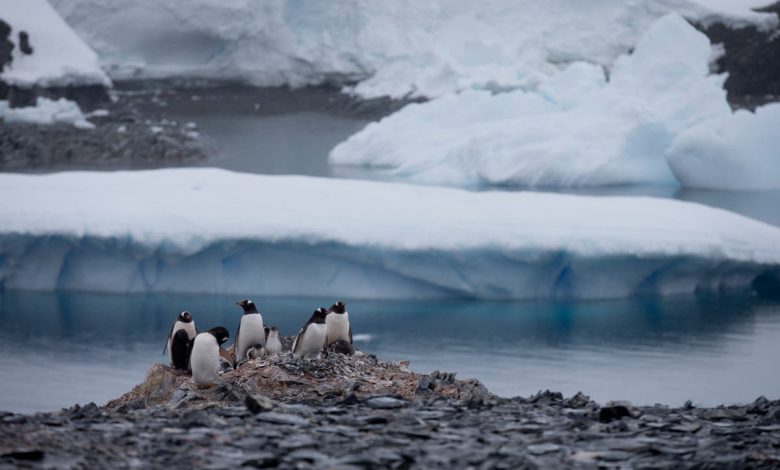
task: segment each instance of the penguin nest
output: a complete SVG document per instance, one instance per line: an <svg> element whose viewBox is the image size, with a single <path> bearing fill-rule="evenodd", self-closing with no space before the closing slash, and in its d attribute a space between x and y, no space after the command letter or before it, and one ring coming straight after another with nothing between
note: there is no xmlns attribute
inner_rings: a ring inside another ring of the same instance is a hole
<svg viewBox="0 0 780 470"><path fill-rule="evenodd" d="M394 362L381 361L374 356L358 352L351 356L333 353L312 358L296 359L289 352L246 361L235 369L222 375L220 383L209 388L199 389L193 384L189 375L160 364L153 365L149 370L144 381L129 392L105 405L110 409L158 406L172 408L200 408L241 402L248 394L265 396L279 402L330 404L377 395L391 395L411 401L416 396L431 397L435 396L467 401L476 396L488 396L487 390L476 380L456 380L453 374L436 372L427 375L412 372L408 368L408 361Z"/></svg>

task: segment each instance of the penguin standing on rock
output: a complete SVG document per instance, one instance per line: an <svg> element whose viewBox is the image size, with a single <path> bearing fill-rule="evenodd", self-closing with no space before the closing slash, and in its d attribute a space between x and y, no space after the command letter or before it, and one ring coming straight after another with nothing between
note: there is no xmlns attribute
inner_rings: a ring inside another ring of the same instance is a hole
<svg viewBox="0 0 780 470"><path fill-rule="evenodd" d="M350 344L352 344L352 332L345 303L338 301L336 304L332 305L327 314L326 319L328 346L333 343L340 340L346 341Z"/></svg>
<svg viewBox="0 0 780 470"><path fill-rule="evenodd" d="M282 345L279 337L278 328L274 326L275 327L265 327L266 339L265 348L268 354L276 354L282 352Z"/></svg>
<svg viewBox="0 0 780 470"><path fill-rule="evenodd" d="M237 303L243 310L243 315L240 321L235 340L235 357L237 361L245 359L247 350L255 344L265 345L265 333L262 316L258 311L254 303L250 300L243 300Z"/></svg>
<svg viewBox="0 0 780 470"><path fill-rule="evenodd" d="M229 334L226 328L220 326L212 328L206 332L198 334L195 338L193 342L190 358L190 364L192 372L192 378L196 385L200 387L208 387L216 384L219 378L220 368L220 353L221 345L227 341Z"/></svg>
<svg viewBox="0 0 780 470"><path fill-rule="evenodd" d="M324 350L327 345L327 336L326 317L329 311L324 308L319 308L313 312L311 317L299 332L294 341L292 351L296 358L304 357L308 352L312 352Z"/></svg>
<svg viewBox="0 0 780 470"><path fill-rule="evenodd" d="M186 370L189 359L189 342L193 340L197 333L194 322L189 311L182 311L179 315L171 328L163 353L167 351L170 363L176 368Z"/></svg>

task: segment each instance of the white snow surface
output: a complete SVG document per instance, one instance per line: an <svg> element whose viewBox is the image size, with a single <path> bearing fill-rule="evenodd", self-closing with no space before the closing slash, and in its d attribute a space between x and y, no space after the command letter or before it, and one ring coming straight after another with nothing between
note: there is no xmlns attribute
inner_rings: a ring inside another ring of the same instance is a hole
<svg viewBox="0 0 780 470"><path fill-rule="evenodd" d="M0 0L0 18L10 25L12 29L10 39L16 46L13 51L13 61L0 75L0 80L23 88L84 85L96 85L111 86L111 81L100 67L96 53L80 39L46 0ZM17 44L19 31L27 31L33 51L31 55L24 55Z"/></svg>
<svg viewBox="0 0 780 470"><path fill-rule="evenodd" d="M667 152L667 159L672 171L683 186L714 189L753 190L766 190L780 188L780 103L772 103L757 109L755 113L743 110L703 122L679 134Z"/></svg>
<svg viewBox="0 0 780 470"><path fill-rule="evenodd" d="M755 165L761 161L778 168L780 157L777 152L776 137L754 141L750 147L738 147L757 132L738 134L760 118L764 134L780 127L776 113L758 113L756 120L740 114L745 125L728 132L733 138L728 142L715 141L703 146L705 142L682 137L691 129L712 127L705 122L732 122L732 115L723 86L726 75L711 75L707 67L712 50L708 38L673 12L656 21L640 38L633 53L616 59L607 79L601 66L584 62L576 62L540 84L536 91L517 90L500 94L475 90L449 95L429 102L410 105L376 123L372 123L330 151L330 162L337 165L359 165L376 167L382 175L419 183L463 186L508 185L535 187L561 187L641 184L699 186L694 173L713 174L712 166L727 157L746 177L728 182L728 172L720 182L710 179L709 187L764 187L778 177L766 176L760 181L751 181L747 176L767 169ZM686 149L673 151L674 167L680 171L672 171L664 155L678 136ZM716 148L720 156L709 158L707 151ZM699 150L690 150L698 142Z"/></svg>
<svg viewBox="0 0 780 470"><path fill-rule="evenodd" d="M88 121L76 102L61 98L57 100L53 100L43 97L37 97L36 106L16 108L10 108L8 101L0 100L0 120L9 123L19 122L46 125L57 123L68 123L82 129L91 129L95 127L92 123Z"/></svg>
<svg viewBox="0 0 780 470"><path fill-rule="evenodd" d="M583 60L606 66L633 47L641 33L656 19L673 10L702 23L720 20L739 26L753 24L766 29L777 25L776 15L753 12L748 8L762 2L740 0L728 4L723 0L554 0L428 0L336 0L332 1L310 0L135 0L129 3L112 0L53 0L53 5L99 55L102 64L114 78L204 77L214 79L238 79L263 86L358 82L351 91L362 97L436 97L455 91L476 88L484 89L531 88L560 69L562 64Z"/></svg>
<svg viewBox="0 0 780 470"><path fill-rule="evenodd" d="M362 181L252 175L213 169L171 169L128 172L72 172L43 175L0 174L0 287L8 289L50 289L125 292L160 291L397 298L429 298L449 296L508 299L564 297L599 298L747 290L756 276L780 269L780 229L726 211L678 201L638 197L592 197L520 192L470 192L457 189Z"/></svg>

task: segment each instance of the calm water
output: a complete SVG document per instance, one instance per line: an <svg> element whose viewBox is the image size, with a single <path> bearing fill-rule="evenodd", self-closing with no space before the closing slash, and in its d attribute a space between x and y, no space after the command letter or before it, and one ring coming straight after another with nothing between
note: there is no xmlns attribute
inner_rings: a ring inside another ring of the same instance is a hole
<svg viewBox="0 0 780 470"><path fill-rule="evenodd" d="M684 299L659 301L647 300L567 303L543 303L356 301L348 303L358 348L392 360L408 359L415 371L445 370L458 372L460 377L478 377L494 392L506 396L531 394L546 387L570 395L581 389L599 401L626 399L639 403L681 404L688 398L699 404L747 402L761 395L780 398L780 365L777 361L780 341L780 304L747 299ZM172 320L181 309L190 309L200 329L222 324L234 332L240 313L233 297L177 295L117 295L74 293L1 292L0 298L0 409L22 411L46 410L92 401L100 403L119 395L141 380L150 364L163 360L162 348ZM294 334L317 305L329 305L334 299L256 299L267 323L279 326L283 334Z"/></svg>

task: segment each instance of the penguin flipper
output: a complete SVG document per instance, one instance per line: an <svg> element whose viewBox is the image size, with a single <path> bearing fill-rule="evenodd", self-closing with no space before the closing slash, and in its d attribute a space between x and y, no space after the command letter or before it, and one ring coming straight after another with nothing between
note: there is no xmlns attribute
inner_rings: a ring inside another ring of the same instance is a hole
<svg viewBox="0 0 780 470"><path fill-rule="evenodd" d="M328 337L326 333L322 350L325 351L327 350L328 344Z"/></svg>
<svg viewBox="0 0 780 470"><path fill-rule="evenodd" d="M352 344L353 344L353 336L351 326L350 324L349 331L349 343Z"/></svg>
<svg viewBox="0 0 780 470"><path fill-rule="evenodd" d="M238 355L238 346L239 342L240 326L241 322L239 320L239 324L236 331L236 334L234 342L234 355L236 359L236 361L239 360Z"/></svg>

